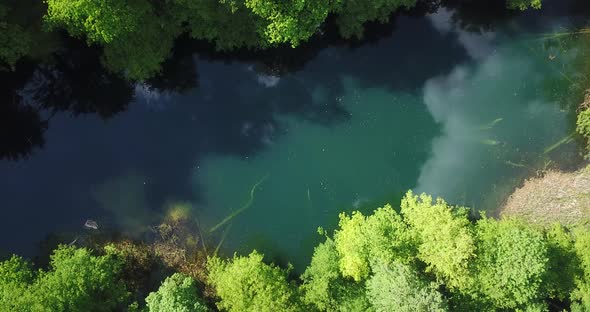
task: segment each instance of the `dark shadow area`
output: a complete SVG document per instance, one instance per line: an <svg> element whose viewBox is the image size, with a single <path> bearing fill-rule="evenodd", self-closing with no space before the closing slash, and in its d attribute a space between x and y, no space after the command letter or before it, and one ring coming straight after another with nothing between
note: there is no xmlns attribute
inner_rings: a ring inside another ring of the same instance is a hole
<svg viewBox="0 0 590 312"><path fill-rule="evenodd" d="M43 148L44 144L44 133L48 125L48 121L41 117L40 113L35 109L29 106L23 105L21 96L17 91L24 86L34 69L34 65L27 62L20 62L18 72L10 72L0 71L0 126L2 130L0 133L0 159L16 160L28 158L35 148Z"/></svg>
<svg viewBox="0 0 590 312"><path fill-rule="evenodd" d="M74 115L85 114L96 114L105 120L127 109L127 106L133 98L133 84L116 75L106 71L100 61L101 50L95 47L88 47L84 41L69 39L65 46L55 54L53 64L40 64L21 92L24 101L30 105L54 114L58 112L68 112Z"/></svg>
<svg viewBox="0 0 590 312"><path fill-rule="evenodd" d="M44 133L48 126L48 122L42 119L39 113L31 107L8 102L0 105L0 123L2 126L2 130L0 134L0 159L17 160L29 157L35 148L43 148L45 142L44 137Z"/></svg>
<svg viewBox="0 0 590 312"><path fill-rule="evenodd" d="M520 11L510 10L507 9L507 5L505 1L491 0L443 0L441 6L448 10L452 10L452 21L463 30L471 32L485 32L494 31L497 26L519 15Z"/></svg>

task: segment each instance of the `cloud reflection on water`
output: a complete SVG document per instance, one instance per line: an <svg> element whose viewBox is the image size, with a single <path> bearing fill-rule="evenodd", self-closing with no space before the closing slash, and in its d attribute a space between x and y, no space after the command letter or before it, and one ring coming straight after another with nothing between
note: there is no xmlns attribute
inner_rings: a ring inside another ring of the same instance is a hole
<svg viewBox="0 0 590 312"><path fill-rule="evenodd" d="M442 125L443 135L433 140L431 156L422 167L415 190L433 194L458 204L485 203L483 209L492 208L509 190L503 177L518 176L517 171L522 168L512 168L506 164L525 161L531 167L544 156L542 152L543 144L563 134L566 121L564 112L560 112L558 105L547 99L542 91L549 72L546 63L508 46L498 46L496 52L471 64L457 65L450 73L427 80L423 89L423 100L434 120ZM485 197L493 192L497 198L491 200Z"/></svg>

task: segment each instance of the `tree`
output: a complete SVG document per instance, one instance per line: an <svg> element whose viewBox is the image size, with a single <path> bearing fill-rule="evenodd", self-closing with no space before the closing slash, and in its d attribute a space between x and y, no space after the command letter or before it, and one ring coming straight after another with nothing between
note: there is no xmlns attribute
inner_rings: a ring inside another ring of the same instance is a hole
<svg viewBox="0 0 590 312"><path fill-rule="evenodd" d="M303 281L303 285L301 287L303 296L302 298L305 303L314 305L321 311L336 311L339 301L337 297L338 290L342 281L339 269L339 257L333 240L326 237L326 241L315 247L311 262L301 277Z"/></svg>
<svg viewBox="0 0 590 312"><path fill-rule="evenodd" d="M160 65L168 56L172 47L174 38L181 32L180 23L168 10L167 6L155 9L148 0L130 0L126 1L110 0L46 0L48 9L45 19L50 28L65 28L71 36L87 39L88 44L99 44L105 48L105 66L114 71L120 73L133 80L142 80L152 77L160 71Z"/></svg>
<svg viewBox="0 0 590 312"><path fill-rule="evenodd" d="M535 9L540 9L541 7L541 0L507 0L507 5L509 9L514 9L525 10L529 8L529 7Z"/></svg>
<svg viewBox="0 0 590 312"><path fill-rule="evenodd" d="M27 292L27 288L33 281L35 276L28 262L26 262L23 258L16 256L12 256L10 259L0 263L0 311L23 311L27 306L27 302L23 300L25 295Z"/></svg>
<svg viewBox="0 0 590 312"><path fill-rule="evenodd" d="M590 231L582 227L574 229L573 234L575 238L574 248L577 256L580 262L579 267L582 271L580 276L575 281L577 287L571 292L572 311L590 311Z"/></svg>
<svg viewBox="0 0 590 312"><path fill-rule="evenodd" d="M205 312L209 310L198 295L198 291L195 282L192 278L180 273L175 273L164 281L156 292L152 292L147 296L146 300L148 311L153 312Z"/></svg>
<svg viewBox="0 0 590 312"><path fill-rule="evenodd" d="M340 214L339 228L334 235L335 246L340 256L340 270L345 277L351 277L357 282L369 276L371 261L391 262L395 260L405 263L412 261L415 254L414 243L409 235L407 227L399 215L388 204L382 208L377 209L373 214L367 217L357 211L353 212L350 217L344 213Z"/></svg>
<svg viewBox="0 0 590 312"><path fill-rule="evenodd" d="M522 222L514 219L507 219L499 221L485 217L476 223L476 233L478 254L475 263L479 292L497 307L504 309L516 309L538 304L541 298L541 287L547 272L548 260L546 243L541 232Z"/></svg>
<svg viewBox="0 0 590 312"><path fill-rule="evenodd" d="M368 301L363 283L357 283L343 277L340 272L339 267L339 256L333 240L326 237L326 241L315 248L311 263L306 269L304 273L301 277L303 284L301 287L302 299L304 303L315 306L319 311L367 311L371 309L370 303Z"/></svg>
<svg viewBox="0 0 590 312"><path fill-rule="evenodd" d="M590 150L590 106L579 113L577 117L577 125L576 129L578 133L585 137L588 143L588 147Z"/></svg>
<svg viewBox="0 0 590 312"><path fill-rule="evenodd" d="M398 263L393 263L389 265L383 264L375 265L373 269L374 272L367 282L367 295L375 310L379 312L383 311L410 312L417 311L430 312L447 310L445 301L442 295L437 290L436 284L430 283L423 281L411 267Z"/></svg>
<svg viewBox="0 0 590 312"><path fill-rule="evenodd" d="M7 17L9 13L8 7L0 4L0 69L8 69L13 70L16 63L20 58L30 53L31 45L31 35L18 24L8 22Z"/></svg>
<svg viewBox="0 0 590 312"><path fill-rule="evenodd" d="M475 245L470 222L467 217L468 209L450 206L443 199L437 199L434 203L431 197L424 194L416 197L410 190L402 200L401 205L401 212L405 221L409 224L412 234L418 242L418 258L427 264L427 271L432 271L451 288L465 289L470 287L471 281L470 277L469 264L475 257Z"/></svg>
<svg viewBox="0 0 590 312"><path fill-rule="evenodd" d="M151 14L151 6L146 0L131 0L127 1L107 0L46 0L47 6L47 13L45 17L46 21L50 27L64 27L72 36L86 38L89 43L107 44L112 42L118 38L128 37L131 33L143 31L140 27L143 18Z"/></svg>
<svg viewBox="0 0 590 312"><path fill-rule="evenodd" d="M263 256L254 250L248 257L234 255L231 260L223 260L217 257L210 258L207 265L209 282L214 288L220 300L216 305L221 309L232 311L300 311L301 307L297 300L295 287L287 279L287 272L273 265L263 263Z"/></svg>
<svg viewBox="0 0 590 312"><path fill-rule="evenodd" d="M578 259L574 245L574 239L569 230L558 224L555 224L545 232L545 236L547 248L547 255L548 259L547 268L547 274L545 280L544 290L549 298L566 301L574 288L576 280L580 277L581 272L579 259Z"/></svg>
<svg viewBox="0 0 590 312"><path fill-rule="evenodd" d="M129 295L123 283L119 280L118 275L122 264L117 257L111 254L100 256L93 256L88 249L62 246L55 250L51 258L51 269L47 271L32 272L28 264L20 258L14 257L0 264L0 289L4 295L0 299L0 310L5 311L110 311L121 309L128 303Z"/></svg>
<svg viewBox="0 0 590 312"><path fill-rule="evenodd" d="M378 21L383 23L388 21L390 14L401 8L410 8L416 5L416 0L369 0L365 1L349 0L335 0L333 9L337 16L337 21L341 35L345 38L350 38L352 37L361 38L363 34L363 24L370 21Z"/></svg>
<svg viewBox="0 0 590 312"><path fill-rule="evenodd" d="M258 30L262 38L270 44L285 43L290 43L292 47L298 46L301 41L305 41L318 31L320 26L326 18L330 9L330 1L320 0L294 0L290 1L270 0L245 0L245 5L256 15L261 18L262 22Z"/></svg>

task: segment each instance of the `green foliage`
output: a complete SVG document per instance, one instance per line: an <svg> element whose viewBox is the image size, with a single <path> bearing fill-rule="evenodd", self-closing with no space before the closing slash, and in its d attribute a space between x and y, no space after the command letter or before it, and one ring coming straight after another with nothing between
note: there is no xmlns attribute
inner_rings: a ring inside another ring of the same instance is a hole
<svg viewBox="0 0 590 312"><path fill-rule="evenodd" d="M315 248L311 263L307 268L302 276L303 284L301 287L302 299L304 303L315 306L319 311L365 311L370 310L371 306L366 297L365 290L362 283L356 283L344 278L341 274L339 268L339 256L333 240L327 237L326 241Z"/></svg>
<svg viewBox="0 0 590 312"><path fill-rule="evenodd" d="M364 1L350 0L334 0L334 11L338 16L337 21L341 35L345 38L350 38L352 37L361 38L363 34L363 24L370 21L378 21L383 23L388 21L390 14L401 8L411 8L416 4L416 0L368 0Z"/></svg>
<svg viewBox="0 0 590 312"><path fill-rule="evenodd" d="M589 150L590 148L590 108L587 108L579 113L577 117L577 125L576 129L578 133L585 137L587 139Z"/></svg>
<svg viewBox="0 0 590 312"><path fill-rule="evenodd" d="M85 37L91 43L109 43L118 38L128 37L131 33L143 31L140 27L142 22L141 18L149 15L151 8L148 2L144 0L131 0L127 1L111 0L45 0L47 7L46 21L50 27L63 27L72 35L78 37Z"/></svg>
<svg viewBox="0 0 590 312"><path fill-rule="evenodd" d="M113 40L112 42L104 47L104 59L106 67L115 72L124 73L129 79L136 80L142 80L152 77L161 71L161 62L167 59L173 46L175 34L175 28L172 26L163 26L158 23L148 21L142 27L143 31Z"/></svg>
<svg viewBox="0 0 590 312"><path fill-rule="evenodd" d="M470 282L469 263L475 256L475 246L471 228L471 224L467 217L468 211L464 208L450 206L440 198L433 202L431 197L423 194L419 197L414 195L410 190L402 200L401 209L405 221L410 225L412 233L419 242L418 253L418 258L427 264L427 270L433 272L440 278L446 282L449 287L463 289L469 287Z"/></svg>
<svg viewBox="0 0 590 312"><path fill-rule="evenodd" d="M31 34L23 29L20 25L13 23L7 21L7 16L9 13L8 8L0 4L0 69L13 69L17 61L22 57L29 54L31 49Z"/></svg>
<svg viewBox="0 0 590 312"><path fill-rule="evenodd" d="M390 262L395 260L406 263L411 261L415 252L413 242L409 235L407 227L398 214L388 204L384 207L377 209L371 216L365 217L359 212L355 212L349 217L345 214L340 214L339 228L334 235L335 246L340 256L339 266L343 276L352 278L357 282L369 276L371 261Z"/></svg>
<svg viewBox="0 0 590 312"><path fill-rule="evenodd" d="M548 296L551 298L561 300L567 300L571 290L575 288L575 282L580 274L579 263L574 246L574 240L569 230L558 224L554 224L545 234L547 245L547 251L548 260L546 282L545 288Z"/></svg>
<svg viewBox="0 0 590 312"><path fill-rule="evenodd" d="M180 24L164 6L158 11L146 0L130 0L126 1L112 0L45 0L48 10L44 20L50 28L65 28L71 36L86 38L89 44L99 44L105 47L105 65L113 71L123 73L130 79L139 80L150 78L160 71L160 65L168 56L172 47L174 38L181 32Z"/></svg>
<svg viewBox="0 0 590 312"><path fill-rule="evenodd" d="M27 263L20 258L14 257L0 264L0 289L3 295L0 299L0 311L111 311L124 307L130 297L123 283L117 278L122 264L115 255L93 256L89 250L63 246L55 250L51 258L51 270L33 273Z"/></svg>
<svg viewBox="0 0 590 312"><path fill-rule="evenodd" d="M390 265L375 265L373 275L367 282L367 295L375 310L381 312L391 311L404 312L422 311L426 312L443 311L447 310L445 301L442 296L437 290L435 284L424 282L409 266L398 263L394 263Z"/></svg>
<svg viewBox="0 0 590 312"><path fill-rule="evenodd" d="M577 278L576 282L577 288L571 293L572 307L572 311L590 311L590 231L586 228L576 228L573 233L575 238L574 248L577 256L580 262L581 275Z"/></svg>
<svg viewBox="0 0 590 312"><path fill-rule="evenodd" d="M223 260L215 256L208 261L209 283L215 288L217 295L221 300L216 305L221 309L231 311L297 311L301 309L296 297L296 289L287 281L287 272L275 266L264 263L262 255L255 251L246 257L235 255L231 260Z"/></svg>
<svg viewBox="0 0 590 312"><path fill-rule="evenodd" d="M529 8L538 9L542 8L541 7L542 1L540 0L508 0L507 3L508 8L512 9L525 10Z"/></svg>
<svg viewBox="0 0 590 312"><path fill-rule="evenodd" d="M573 230L556 225L548 229L540 229L516 219L495 220L484 216L474 224L468 220L466 208L450 206L441 199L434 201L427 195L414 196L410 191L402 201L400 215L389 204L367 216L355 211L349 216L341 213L339 227L332 238L322 230L327 239L315 248L311 263L301 276L302 283L299 289L288 277L288 271L263 262L263 256L254 250L248 257L234 255L232 259L209 258L207 265L207 282L218 298L217 307L225 311L448 311L548 311L548 304L565 305L571 301L571 311L588 311L590 307L590 230L581 227ZM131 249L124 243L107 245L105 256L93 256L87 248L59 247L52 256L50 270L35 272L23 258L13 257L0 263L0 311L85 311L140 310L137 303L129 304L129 294L121 281L140 281L136 273L149 271L151 261L143 249ZM186 275L174 274L163 282L160 288L146 298L146 311L207 311L194 280ZM137 272L131 266L141 267Z"/></svg>
<svg viewBox="0 0 590 312"><path fill-rule="evenodd" d="M290 1L272 0L245 0L245 5L264 22L259 27L260 34L264 40L271 44L280 43L289 43L294 47L298 45L301 41L305 41L316 32L329 13L330 5L330 1L320 0L294 0Z"/></svg>
<svg viewBox="0 0 590 312"><path fill-rule="evenodd" d="M368 276L370 272L369 261L369 253L365 233L366 217L356 210L350 217L343 213L340 216L339 226L341 230L337 230L334 236L336 249L340 255L339 266L343 276L348 277L352 277L356 282Z"/></svg>
<svg viewBox="0 0 590 312"><path fill-rule="evenodd" d="M240 1L230 1L208 0L197 1L187 0L171 0L170 2L173 6L172 10L177 18L187 23L191 37L210 41L214 43L217 49L225 51L243 47L252 48L264 48L268 46L263 39L257 30L262 22L260 18L252 14L250 10Z"/></svg>
<svg viewBox="0 0 590 312"><path fill-rule="evenodd" d="M500 308L512 309L521 308L537 303L541 296L540 292L548 265L547 246L542 234L534 228L514 219L510 219L499 221L485 217L477 222L476 233L478 248L478 254L476 260L478 289L485 298Z"/></svg>
<svg viewBox="0 0 590 312"><path fill-rule="evenodd" d="M146 299L147 307L149 312L205 312L209 310L198 295L198 292L195 281L190 277L179 273L175 273L164 281L157 291L149 294Z"/></svg>
<svg viewBox="0 0 590 312"><path fill-rule="evenodd" d="M28 262L21 258L13 255L10 259L0 263L0 311L18 311L27 306L25 301L23 300L23 296L26 292L27 286L33 282L35 276Z"/></svg>
<svg viewBox="0 0 590 312"><path fill-rule="evenodd" d="M308 304L314 304L320 311L336 311L339 302L337 294L342 282L339 270L339 258L333 239L327 238L325 242L315 247L311 263L306 269L302 276L303 284L301 287L303 296L303 301Z"/></svg>

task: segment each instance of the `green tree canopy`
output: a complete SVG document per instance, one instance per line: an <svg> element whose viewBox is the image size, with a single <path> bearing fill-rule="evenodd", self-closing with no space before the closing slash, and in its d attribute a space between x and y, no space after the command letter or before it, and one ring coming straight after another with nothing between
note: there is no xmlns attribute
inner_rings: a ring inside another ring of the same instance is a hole
<svg viewBox="0 0 590 312"><path fill-rule="evenodd" d="M366 218L362 213L354 211L350 217L344 213L340 214L339 229L335 231L334 238L336 249L340 256L340 269L344 277L352 277L357 282L367 277L370 272L370 265L372 261L389 262L396 260L405 263L412 261L415 253L414 243L410 236L406 225L402 220L401 216L394 211L389 204L377 210L371 215Z"/></svg>
<svg viewBox="0 0 590 312"><path fill-rule="evenodd" d="M149 312L203 312L210 311L199 296L195 281L190 277L180 273L176 273L165 279L157 291L149 294L146 299L147 307Z"/></svg>
<svg viewBox="0 0 590 312"><path fill-rule="evenodd" d="M364 283L357 283L352 280L344 278L340 272L339 265L339 255L332 239L326 237L326 241L315 248L311 263L307 268L302 276L303 284L301 287L302 299L304 303L314 306L321 311L366 311L371 310L364 287Z"/></svg>
<svg viewBox="0 0 590 312"><path fill-rule="evenodd" d="M541 232L515 219L508 219L500 221L484 217L476 223L476 231L478 254L475 262L477 269L477 280L479 291L497 307L507 309L523 308L537 304L541 296L541 286L546 275L548 262L547 245Z"/></svg>
<svg viewBox="0 0 590 312"><path fill-rule="evenodd" d="M161 6L156 8L147 0L128 0L124 1L114 0L45 0L48 8L45 20L51 29L63 28L67 30L69 34L75 37L85 38L89 44L98 44L103 46L105 50L105 64L110 70L121 73L130 79L137 80L142 80L153 76L159 72L161 64L169 55L175 38L181 32L180 21L174 17L168 6Z"/></svg>
<svg viewBox="0 0 590 312"><path fill-rule="evenodd" d="M400 8L410 8L416 5L416 0L368 0L364 1L350 0L334 0L334 11L337 15L337 21L341 35L345 38L350 38L352 37L361 38L363 34L363 24L370 21L378 21L383 23L389 21L389 15Z"/></svg>
<svg viewBox="0 0 590 312"><path fill-rule="evenodd" d="M423 194L416 197L410 190L402 200L401 205L401 212L405 220L409 225L413 235L418 240L418 258L427 264L427 271L432 271L450 287L462 289L470 287L470 280L469 263L475 256L475 245L470 222L467 217L469 212L466 208L449 206L443 199L437 199L434 203L430 196Z"/></svg>
<svg viewBox="0 0 590 312"><path fill-rule="evenodd" d="M221 309L229 311L300 311L301 307L296 296L296 289L287 279L287 272L273 265L269 265L263 262L263 256L254 250L248 257L234 255L233 259L223 260L215 256L208 261L208 273L209 282L215 289L220 300L216 305Z"/></svg>
<svg viewBox="0 0 590 312"><path fill-rule="evenodd" d="M416 311L431 312L441 312L447 310L446 302L438 291L436 285L422 280L417 273L409 266L398 263L393 263L388 265L384 264L375 265L373 269L374 272L367 282L367 294L370 301L376 311L381 312L393 311L400 312L412 312Z"/></svg>
<svg viewBox="0 0 590 312"><path fill-rule="evenodd" d="M87 249L62 246L54 251L51 257L50 270L33 272L27 262L20 258L14 257L0 264L0 290L3 295L0 299L0 311L111 311L122 308L128 303L129 295L123 283L118 277L121 266L120 260L114 255L95 256Z"/></svg>
<svg viewBox="0 0 590 312"><path fill-rule="evenodd" d="M507 3L508 8L512 9L525 10L529 8L538 9L540 9L542 0L508 0Z"/></svg>
<svg viewBox="0 0 590 312"><path fill-rule="evenodd" d="M581 276L576 279L576 288L571 292L572 307L572 311L590 311L590 231L586 228L581 227L574 230L573 234L575 239L574 248L576 254L580 262Z"/></svg>
<svg viewBox="0 0 590 312"><path fill-rule="evenodd" d="M7 6L0 4L0 69L13 69L17 61L24 56L30 54L31 46L32 42L30 33L29 33L19 25L8 21L7 17L9 13L9 9Z"/></svg>

